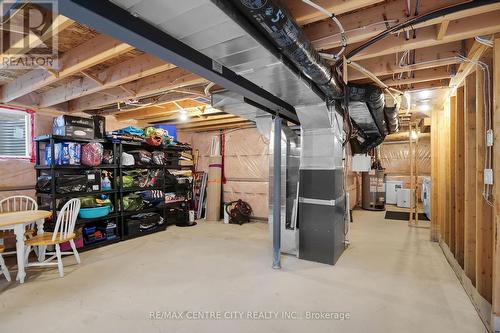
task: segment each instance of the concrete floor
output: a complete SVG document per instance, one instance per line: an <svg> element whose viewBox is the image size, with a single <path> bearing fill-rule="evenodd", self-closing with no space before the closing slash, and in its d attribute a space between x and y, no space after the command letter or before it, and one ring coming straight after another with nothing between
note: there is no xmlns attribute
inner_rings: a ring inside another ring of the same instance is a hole
<svg viewBox="0 0 500 333"><path fill-rule="evenodd" d="M284 257L282 271L271 270L271 251L266 225L260 223L241 226L201 222L198 226L190 228L173 227L164 232L84 253L81 266L75 265L72 256L65 259L66 276L60 280L56 269L29 270L26 284L7 283L0 277L0 332L93 332L365 332L487 332L437 244L429 243L429 230L408 228L405 222L384 220L384 212L355 211L351 237L351 245L334 267L300 260L289 256ZM349 320L149 320L151 311L292 311L293 315L305 316L305 311L334 312L349 312Z"/></svg>

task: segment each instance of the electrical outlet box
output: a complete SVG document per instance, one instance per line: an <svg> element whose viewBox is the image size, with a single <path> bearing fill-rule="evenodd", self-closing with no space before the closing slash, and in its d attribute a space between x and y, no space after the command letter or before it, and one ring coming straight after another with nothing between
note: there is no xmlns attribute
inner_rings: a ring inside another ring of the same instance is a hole
<svg viewBox="0 0 500 333"><path fill-rule="evenodd" d="M485 169L484 172L484 184L489 185L493 185L493 170L491 169Z"/></svg>
<svg viewBox="0 0 500 333"><path fill-rule="evenodd" d="M489 147L493 146L494 138L493 129L492 131L491 129L487 131L486 136L486 145Z"/></svg>

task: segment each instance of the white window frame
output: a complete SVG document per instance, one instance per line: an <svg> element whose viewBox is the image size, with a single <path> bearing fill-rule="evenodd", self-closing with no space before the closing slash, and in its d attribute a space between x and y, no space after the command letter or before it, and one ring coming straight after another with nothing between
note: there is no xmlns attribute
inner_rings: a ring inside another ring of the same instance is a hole
<svg viewBox="0 0 500 333"><path fill-rule="evenodd" d="M32 130L32 118L34 122L34 119L30 113L26 111L9 108L0 106L0 115L5 114L9 114L16 113L25 116L25 137L26 151L26 155L17 156L7 155L0 155L0 159L24 159L31 160L33 152L32 151L32 145L33 147L32 138L33 136L31 132Z"/></svg>

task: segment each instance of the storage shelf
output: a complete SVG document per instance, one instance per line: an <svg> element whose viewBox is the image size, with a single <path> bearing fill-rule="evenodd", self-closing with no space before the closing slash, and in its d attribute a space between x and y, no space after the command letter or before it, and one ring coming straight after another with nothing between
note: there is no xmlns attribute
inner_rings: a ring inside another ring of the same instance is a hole
<svg viewBox="0 0 500 333"><path fill-rule="evenodd" d="M130 235L126 235L121 238L124 240L128 240L152 234L159 232L164 231L168 228L167 227L166 223L163 223L163 224L150 231L147 231L139 233L138 234L129 236Z"/></svg>
<svg viewBox="0 0 500 333"><path fill-rule="evenodd" d="M166 166L150 165L143 166L141 165L136 165L132 166L122 166L121 168L124 170L129 170L146 169L161 169L166 168Z"/></svg>
<svg viewBox="0 0 500 333"><path fill-rule="evenodd" d="M136 211L124 211L120 214L125 217L131 216L139 214L155 212L156 212L164 207L160 206L161 207L155 206L157 207L151 207Z"/></svg>
<svg viewBox="0 0 500 333"><path fill-rule="evenodd" d="M62 193L57 193L55 194L55 198L74 197L80 197L89 196L100 195L105 194L103 195L114 194L118 192L116 190L112 190L110 191L104 191L84 192L76 192ZM47 197L51 197L54 196L50 193L42 192L37 192L36 195L39 196Z"/></svg>
<svg viewBox="0 0 500 333"><path fill-rule="evenodd" d="M82 248L78 249L78 252L84 252L90 250L91 250L105 246L120 242L123 239L118 236L116 238L109 240L107 239L102 241L98 241L94 243L87 245L86 245Z"/></svg>
<svg viewBox="0 0 500 333"><path fill-rule="evenodd" d="M138 187L124 188L123 191L124 193L137 192L141 192L151 190L163 190L163 186L156 186L152 187Z"/></svg>
<svg viewBox="0 0 500 333"><path fill-rule="evenodd" d="M114 164L102 164L102 165L94 167L81 165L57 165L53 167L56 170L90 170L110 169L114 169L118 168L118 165ZM53 168L50 166L35 166L35 169L40 170L50 170Z"/></svg>
<svg viewBox="0 0 500 333"><path fill-rule="evenodd" d="M113 214L109 214L103 217L88 219L78 218L76 222L77 225L81 225L90 223L114 219L120 216L120 214L118 213L111 213Z"/></svg>
<svg viewBox="0 0 500 333"><path fill-rule="evenodd" d="M78 138L70 137L55 135L44 135L36 137L35 137L34 141L41 142L48 142L51 140L49 139L54 139L56 141L62 141L79 142L86 143L93 142L106 143L110 142L105 139L90 139Z"/></svg>

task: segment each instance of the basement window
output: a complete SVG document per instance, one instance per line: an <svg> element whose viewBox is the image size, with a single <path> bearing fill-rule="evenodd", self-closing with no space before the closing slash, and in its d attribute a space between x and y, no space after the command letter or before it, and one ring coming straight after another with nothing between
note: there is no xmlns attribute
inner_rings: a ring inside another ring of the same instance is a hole
<svg viewBox="0 0 500 333"><path fill-rule="evenodd" d="M30 110L22 110L5 107L0 107L0 159L25 159L34 161L33 147L34 143L33 137L34 133L34 112Z"/></svg>

